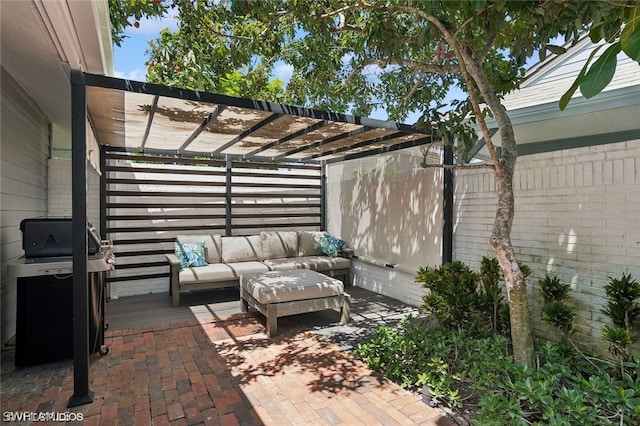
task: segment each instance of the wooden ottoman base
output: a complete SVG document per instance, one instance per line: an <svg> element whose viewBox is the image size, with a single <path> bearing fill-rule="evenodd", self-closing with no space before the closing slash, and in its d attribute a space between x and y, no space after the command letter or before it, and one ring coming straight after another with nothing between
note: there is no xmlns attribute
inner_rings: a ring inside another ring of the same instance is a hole
<svg viewBox="0 0 640 426"><path fill-rule="evenodd" d="M290 270L288 271L272 271L263 273L249 274L240 276L240 288L241 312L247 312L250 306L262 313L266 318L267 336L272 337L277 335L277 319L280 317L337 308L341 309L341 324L345 324L349 321L350 313L350 296L344 292L344 286L340 281L311 270Z"/></svg>

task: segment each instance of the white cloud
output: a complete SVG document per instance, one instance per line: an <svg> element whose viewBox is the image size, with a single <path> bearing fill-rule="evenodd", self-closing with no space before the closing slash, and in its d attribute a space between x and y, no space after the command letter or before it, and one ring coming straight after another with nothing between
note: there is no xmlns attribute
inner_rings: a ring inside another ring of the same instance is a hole
<svg viewBox="0 0 640 426"><path fill-rule="evenodd" d="M122 72L114 69L114 76L118 78L136 81L145 82L146 80L146 70L138 68L132 70L128 72Z"/></svg>
<svg viewBox="0 0 640 426"><path fill-rule="evenodd" d="M286 64L282 62L278 62L275 66L273 70L273 77L281 80L286 83L290 80L293 73L293 66Z"/></svg>

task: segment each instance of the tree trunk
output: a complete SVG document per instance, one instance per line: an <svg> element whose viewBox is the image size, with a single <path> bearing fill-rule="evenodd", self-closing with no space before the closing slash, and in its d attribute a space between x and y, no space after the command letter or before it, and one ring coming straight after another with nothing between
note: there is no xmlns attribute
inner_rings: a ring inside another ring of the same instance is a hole
<svg viewBox="0 0 640 426"><path fill-rule="evenodd" d="M498 205L490 241L494 249L504 275L507 291L510 313L511 336L515 360L526 365L531 365L533 361L533 341L530 328L530 320L526 285L524 276L518 264L510 237L514 212L514 199L512 183L512 171L505 170L501 172L496 171L496 185L498 196Z"/></svg>
<svg viewBox="0 0 640 426"><path fill-rule="evenodd" d="M530 320L525 279L516 258L511 239L511 233L515 209L513 187L513 177L517 156L517 147L512 124L506 111L488 81L480 64L475 63L469 59L469 71L477 85L486 103L492 111L500 130L502 146L501 156L491 155L494 160L496 185L498 201L490 242L494 249L505 279L510 312L511 336L515 360L529 366L533 363L534 348L530 325ZM486 143L490 150L495 150L490 140ZM480 125L484 127L488 134L484 120L479 120Z"/></svg>

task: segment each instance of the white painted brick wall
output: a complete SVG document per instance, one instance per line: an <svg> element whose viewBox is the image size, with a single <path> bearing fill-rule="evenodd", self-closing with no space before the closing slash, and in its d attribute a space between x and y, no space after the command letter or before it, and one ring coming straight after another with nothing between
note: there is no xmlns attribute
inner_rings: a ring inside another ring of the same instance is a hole
<svg viewBox="0 0 640 426"><path fill-rule="evenodd" d="M49 171L48 188L48 217L72 217L72 179L71 160L63 159L50 159L48 162ZM99 212L100 202L99 198L100 178L99 174L92 168L88 166L87 171L87 211L88 221L92 223L98 229L100 216Z"/></svg>
<svg viewBox="0 0 640 426"><path fill-rule="evenodd" d="M528 283L534 330L540 335L548 335L551 331L540 319L541 302L538 290L538 280L546 275L555 275L572 286L571 302L577 309L576 323L578 330L574 338L586 345L600 344L600 327L608 320L600 311L607 301L603 287L611 276L618 277L627 272L640 281L640 140L619 143L519 157L514 181L516 211L512 233L512 238L519 260L529 265L534 272ZM493 178L493 172L476 170L456 172L455 186L454 258L467 263L476 270L482 255L495 256L488 242L495 213L496 199L495 188L476 184Z"/></svg>

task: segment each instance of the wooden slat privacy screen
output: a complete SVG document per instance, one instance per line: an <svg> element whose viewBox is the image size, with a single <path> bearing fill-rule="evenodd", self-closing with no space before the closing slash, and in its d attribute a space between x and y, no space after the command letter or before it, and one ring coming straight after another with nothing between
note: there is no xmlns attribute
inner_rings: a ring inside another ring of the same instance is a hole
<svg viewBox="0 0 640 426"><path fill-rule="evenodd" d="M173 241L178 234L252 235L264 230L319 230L321 226L321 167L317 165L234 162L207 159L179 158L105 151L103 176L104 182L105 230L106 238L112 240L117 262L115 271L109 274L110 296L115 297L168 291L169 267L164 255L174 252Z"/></svg>

